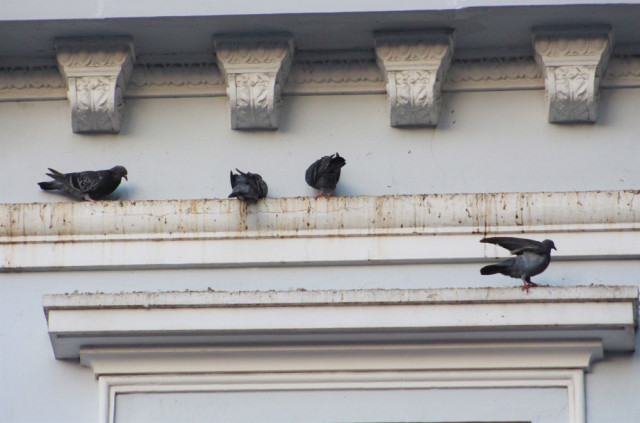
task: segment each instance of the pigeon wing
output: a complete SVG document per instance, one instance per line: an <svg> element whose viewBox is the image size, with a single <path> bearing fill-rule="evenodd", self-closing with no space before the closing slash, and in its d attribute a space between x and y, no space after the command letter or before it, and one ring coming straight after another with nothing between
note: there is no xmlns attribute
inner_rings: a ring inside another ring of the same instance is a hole
<svg viewBox="0 0 640 423"><path fill-rule="evenodd" d="M250 172L243 172L238 169L236 169L240 174L240 175L244 176L245 182L247 184L250 186L251 190L257 193L260 191L260 187L258 181L258 177L254 174Z"/></svg>
<svg viewBox="0 0 640 423"><path fill-rule="evenodd" d="M46 175L51 177L56 181L63 185L60 187L73 195L84 194L94 189L100 182L99 172L91 171L68 173L64 174L51 168L49 168L50 173Z"/></svg>
<svg viewBox="0 0 640 423"><path fill-rule="evenodd" d="M529 239L510 237L492 237L483 239L479 242L494 244L498 245L508 250L515 255L519 255L525 252L544 253L545 251L541 243L537 241Z"/></svg>
<svg viewBox="0 0 640 423"><path fill-rule="evenodd" d="M331 156L325 156L315 161L312 165L310 165L305 174L305 180L310 186L315 187L319 178L327 169L331 160Z"/></svg>
<svg viewBox="0 0 640 423"><path fill-rule="evenodd" d="M105 184L110 182L111 176L108 171L85 171L71 174L70 178L72 185L80 191L84 193L95 191Z"/></svg>

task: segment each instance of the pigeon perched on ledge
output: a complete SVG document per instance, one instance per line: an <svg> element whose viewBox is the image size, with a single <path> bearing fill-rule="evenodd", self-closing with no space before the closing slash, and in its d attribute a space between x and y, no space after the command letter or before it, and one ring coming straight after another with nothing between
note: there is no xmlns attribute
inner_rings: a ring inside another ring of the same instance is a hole
<svg viewBox="0 0 640 423"><path fill-rule="evenodd" d="M549 265L551 258L551 249L557 250L553 241L546 239L541 242L533 240L513 237L491 237L482 239L480 242L485 243L496 244L510 251L515 257L505 259L496 264L485 266L479 271L483 275L489 275L498 273L515 278L520 278L524 283L523 289L528 291L530 287L538 287L536 283L532 282L530 278L543 272Z"/></svg>
<svg viewBox="0 0 640 423"><path fill-rule="evenodd" d="M232 193L228 196L229 198L236 197L241 200L251 203L256 203L258 199L267 197L268 187L266 183L259 174L247 172L247 173L241 171L236 168L238 174L234 174L233 171L230 171L230 180L232 189Z"/></svg>
<svg viewBox="0 0 640 423"><path fill-rule="evenodd" d="M316 197L317 198L326 195L333 195L340 177L341 168L346 165L346 160L337 153L333 155L322 157L309 166L305 174L305 179L308 185L321 191ZM324 192L328 189L328 193Z"/></svg>
<svg viewBox="0 0 640 423"><path fill-rule="evenodd" d="M110 169L95 171L86 171L69 173L63 174L51 168L46 175L54 179L53 181L38 182L38 184L42 190L61 190L80 200L95 201L113 192L119 185L123 177L128 180L126 167L121 166L116 166Z"/></svg>

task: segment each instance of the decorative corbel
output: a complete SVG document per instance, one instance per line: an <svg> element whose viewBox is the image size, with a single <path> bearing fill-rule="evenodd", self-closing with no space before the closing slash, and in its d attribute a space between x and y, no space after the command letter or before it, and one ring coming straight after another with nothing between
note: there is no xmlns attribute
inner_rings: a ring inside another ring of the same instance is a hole
<svg viewBox="0 0 640 423"><path fill-rule="evenodd" d="M267 34L269 35L225 36L214 36L214 41L218 65L226 80L229 102L231 125L231 129L277 129L282 101L281 92L290 70L294 52L293 38L288 34Z"/></svg>
<svg viewBox="0 0 640 423"><path fill-rule="evenodd" d="M375 34L375 49L378 65L385 74L387 92L390 106L390 123L391 127L437 126L441 103L441 88L452 60L454 43L452 30L443 31L382 32Z"/></svg>
<svg viewBox="0 0 640 423"><path fill-rule="evenodd" d="M132 72L135 56L132 37L91 37L89 38L66 38L56 40L55 47L59 69L66 81L71 109L72 129L74 133L118 133L124 113L124 90Z"/></svg>
<svg viewBox="0 0 640 423"><path fill-rule="evenodd" d="M584 27L565 29L534 29L533 38L535 58L542 70L545 81L546 94L548 105L548 121L552 123L595 122L599 112L599 89L601 78L606 70L612 47L612 32L610 26L600 26L596 27Z"/></svg>

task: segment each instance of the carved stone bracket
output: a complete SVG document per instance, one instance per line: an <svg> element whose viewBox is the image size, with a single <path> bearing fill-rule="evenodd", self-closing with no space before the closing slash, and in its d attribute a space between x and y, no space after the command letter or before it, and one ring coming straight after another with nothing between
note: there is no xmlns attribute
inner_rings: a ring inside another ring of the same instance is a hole
<svg viewBox="0 0 640 423"><path fill-rule="evenodd" d="M602 27L567 29L552 29L534 30L533 40L536 61L542 69L545 82L546 93L548 104L548 121L552 123L595 122L599 112L599 86L606 69L612 48L612 33L610 27Z"/></svg>
<svg viewBox="0 0 640 423"><path fill-rule="evenodd" d="M441 88L446 78L446 74L450 66L453 54L453 32L448 30L433 32L401 32L377 33L375 39L375 48L378 65L385 74L386 84L390 107L390 123L392 127L431 126L437 125L441 101Z"/></svg>
<svg viewBox="0 0 640 423"><path fill-rule="evenodd" d="M278 128L281 105L282 101L281 93L292 63L294 50L292 37L287 34L271 34L266 36L214 36L214 41L218 65L226 79L232 129L274 129Z"/></svg>
<svg viewBox="0 0 640 423"><path fill-rule="evenodd" d="M67 83L67 93L71 108L72 127L73 133L119 133L124 111L124 90L132 72L135 59L133 40L129 37L93 37L91 38L69 38L56 40L55 47L59 69Z"/></svg>

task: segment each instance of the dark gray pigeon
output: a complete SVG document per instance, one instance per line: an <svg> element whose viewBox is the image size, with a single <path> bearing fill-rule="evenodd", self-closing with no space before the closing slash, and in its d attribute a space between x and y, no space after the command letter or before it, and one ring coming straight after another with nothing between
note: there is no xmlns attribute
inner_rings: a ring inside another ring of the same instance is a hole
<svg viewBox="0 0 640 423"><path fill-rule="evenodd" d="M249 203L255 203L258 199L267 197L268 187L266 183L259 174L247 172L247 173L241 171L236 168L238 174L234 174L232 170L230 173L230 178L232 190L232 193L228 196L229 198L236 197Z"/></svg>
<svg viewBox="0 0 640 423"><path fill-rule="evenodd" d="M61 190L80 200L95 201L113 192L119 185L123 177L128 180L126 167L121 166L116 166L110 169L95 171L86 171L63 174L51 168L46 175L54 179L53 181L39 182L38 184L42 190Z"/></svg>
<svg viewBox="0 0 640 423"><path fill-rule="evenodd" d="M556 249L553 241L546 239L541 242L533 240L511 237L491 237L482 239L480 242L485 243L496 244L510 251L515 257L505 259L496 264L485 266L480 271L482 275L489 275L498 273L515 278L520 278L524 283L523 289L528 291L530 287L538 287L536 283L532 282L530 278L543 272L549 265L551 258L551 249Z"/></svg>
<svg viewBox="0 0 640 423"><path fill-rule="evenodd" d="M308 185L321 191L315 198L321 197L325 195L325 190L329 191L326 195L333 195L340 177L341 168L346 165L346 160L337 153L333 155L322 157L309 166L305 174L305 179Z"/></svg>

